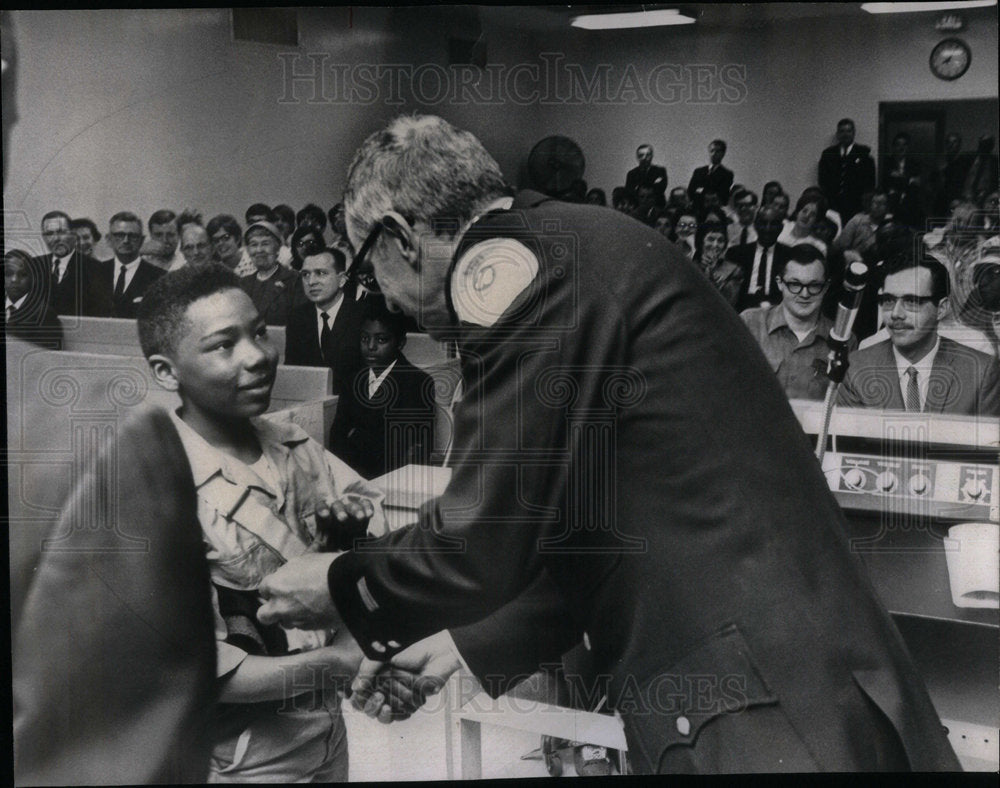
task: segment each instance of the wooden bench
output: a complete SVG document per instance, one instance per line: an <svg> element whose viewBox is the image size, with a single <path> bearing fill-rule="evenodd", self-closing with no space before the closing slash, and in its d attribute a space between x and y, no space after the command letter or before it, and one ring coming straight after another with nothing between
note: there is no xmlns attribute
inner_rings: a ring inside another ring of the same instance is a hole
<svg viewBox="0 0 1000 788"><path fill-rule="evenodd" d="M135 321L126 319L85 317L78 318L64 316L60 318L63 325L64 337L63 349L67 351L131 357L142 357ZM449 358L446 343L439 342L422 333L410 333L403 353L415 366L424 369L447 362ZM283 363L286 340L286 328L278 326L268 326L269 343L279 353L279 363Z"/></svg>

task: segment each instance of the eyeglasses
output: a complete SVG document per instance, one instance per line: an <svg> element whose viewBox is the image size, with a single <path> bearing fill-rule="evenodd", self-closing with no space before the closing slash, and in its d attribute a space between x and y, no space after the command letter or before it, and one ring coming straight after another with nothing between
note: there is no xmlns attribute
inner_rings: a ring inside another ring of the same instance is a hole
<svg viewBox="0 0 1000 788"><path fill-rule="evenodd" d="M805 283L795 280L785 280L779 277L778 278L791 294L797 295L801 293L804 288L809 295L818 295L826 286L826 282L815 282Z"/></svg>
<svg viewBox="0 0 1000 788"><path fill-rule="evenodd" d="M924 304L935 301L934 296L925 296L909 295L897 296L886 293L882 293L878 295L878 303L881 309L890 310L894 309L897 301L901 302L905 310L911 312L916 312L920 310Z"/></svg>
<svg viewBox="0 0 1000 788"><path fill-rule="evenodd" d="M110 234L113 239L120 242L123 241L141 241L142 235L138 233L115 232Z"/></svg>
<svg viewBox="0 0 1000 788"><path fill-rule="evenodd" d="M377 295L382 293L381 287L377 281L372 264L368 257L384 227L383 221L378 221L373 226L358 252L354 257L352 265L346 274L346 283L353 282L361 286L371 293ZM411 216L403 214L403 219L412 227L415 222Z"/></svg>
<svg viewBox="0 0 1000 788"><path fill-rule="evenodd" d="M679 229L694 229L698 226L693 222L678 222L676 226Z"/></svg>

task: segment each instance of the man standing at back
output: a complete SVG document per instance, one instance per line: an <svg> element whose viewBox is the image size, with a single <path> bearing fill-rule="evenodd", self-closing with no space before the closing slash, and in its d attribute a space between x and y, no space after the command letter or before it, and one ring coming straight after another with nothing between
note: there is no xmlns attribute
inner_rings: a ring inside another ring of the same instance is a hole
<svg viewBox="0 0 1000 788"><path fill-rule="evenodd" d="M842 226L863 209L863 194L874 190L876 181L874 161L869 147L855 143L855 125L852 119L844 118L838 122L836 136L838 143L823 150L819 163L818 178L819 184L831 207L839 212Z"/></svg>
<svg viewBox="0 0 1000 788"><path fill-rule="evenodd" d="M665 207L665 194L668 182L667 170L663 167L652 163L654 153L652 146L644 143L637 148L636 155L638 166L629 171L626 178L626 188L634 197L638 198L638 191L640 186L651 186L656 194L656 207Z"/></svg>
<svg viewBox="0 0 1000 788"><path fill-rule="evenodd" d="M369 259L389 304L415 317L434 337L456 339L466 389L454 412L453 475L443 495L421 508L419 524L376 539L357 552L296 557L261 582L263 623L346 625L370 659L388 661L413 642L455 625L477 622L544 579L541 601L550 615L498 630L462 653L477 676L509 675L530 647L534 663L557 660L568 644L539 645L556 622L572 621L580 640L585 632L610 706L621 714L635 773L959 768L929 697L859 559L849 551L843 515L790 407L758 347L730 307L663 236L613 212L561 203L529 191L513 195L494 160L476 138L435 117L407 116L364 141L348 172L345 205L357 266ZM753 495L781 478L781 495ZM609 258L620 268L608 278Z"/></svg>
<svg viewBox="0 0 1000 788"><path fill-rule="evenodd" d="M712 192L718 195L721 204L727 203L730 197L730 193L734 180L733 172L721 164L727 150L726 142L719 138L711 142L708 148L710 164L694 169L688 188L688 194L690 198L699 209L705 209L704 192Z"/></svg>

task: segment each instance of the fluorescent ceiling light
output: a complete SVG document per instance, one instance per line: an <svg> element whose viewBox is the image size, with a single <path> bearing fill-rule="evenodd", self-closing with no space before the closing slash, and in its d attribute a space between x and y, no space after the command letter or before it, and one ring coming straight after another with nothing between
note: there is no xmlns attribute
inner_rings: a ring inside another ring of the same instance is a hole
<svg viewBox="0 0 1000 788"><path fill-rule="evenodd" d="M958 11L970 8L995 6L998 0L957 0L950 2L870 2L861 4L861 9L871 14L890 13L901 13L931 11Z"/></svg>
<svg viewBox="0 0 1000 788"><path fill-rule="evenodd" d="M591 30L599 30L693 24L696 19L682 15L678 9L660 9L656 10L622 13L594 14L577 16L572 19L571 26Z"/></svg>

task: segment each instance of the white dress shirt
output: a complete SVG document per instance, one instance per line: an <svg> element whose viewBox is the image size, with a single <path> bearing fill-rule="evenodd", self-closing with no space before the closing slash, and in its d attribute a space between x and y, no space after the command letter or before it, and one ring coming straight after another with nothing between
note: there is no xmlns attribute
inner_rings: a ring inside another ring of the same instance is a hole
<svg viewBox="0 0 1000 788"><path fill-rule="evenodd" d="M114 271L112 281L112 292L116 287L120 273L124 268L125 276L124 290L127 290L138 269L141 258L138 257L130 263L126 264L119 260L116 255L114 259Z"/></svg>
<svg viewBox="0 0 1000 788"><path fill-rule="evenodd" d="M70 260L73 254L72 251L70 254L60 258L55 258L57 261L56 276L57 274L57 283L61 283L65 276Z"/></svg>
<svg viewBox="0 0 1000 788"><path fill-rule="evenodd" d="M921 411L925 410L929 383L933 363L940 346L940 338L937 337L933 348L919 361L915 363L911 362L901 355L895 346L891 347L896 362L900 388L903 397L904 405L906 400L906 392L910 379L907 372L911 366L917 370L918 376L917 382Z"/></svg>
<svg viewBox="0 0 1000 788"><path fill-rule="evenodd" d="M372 399L397 362L394 360L381 374L376 377L373 369L369 368L368 375L368 397Z"/></svg>

